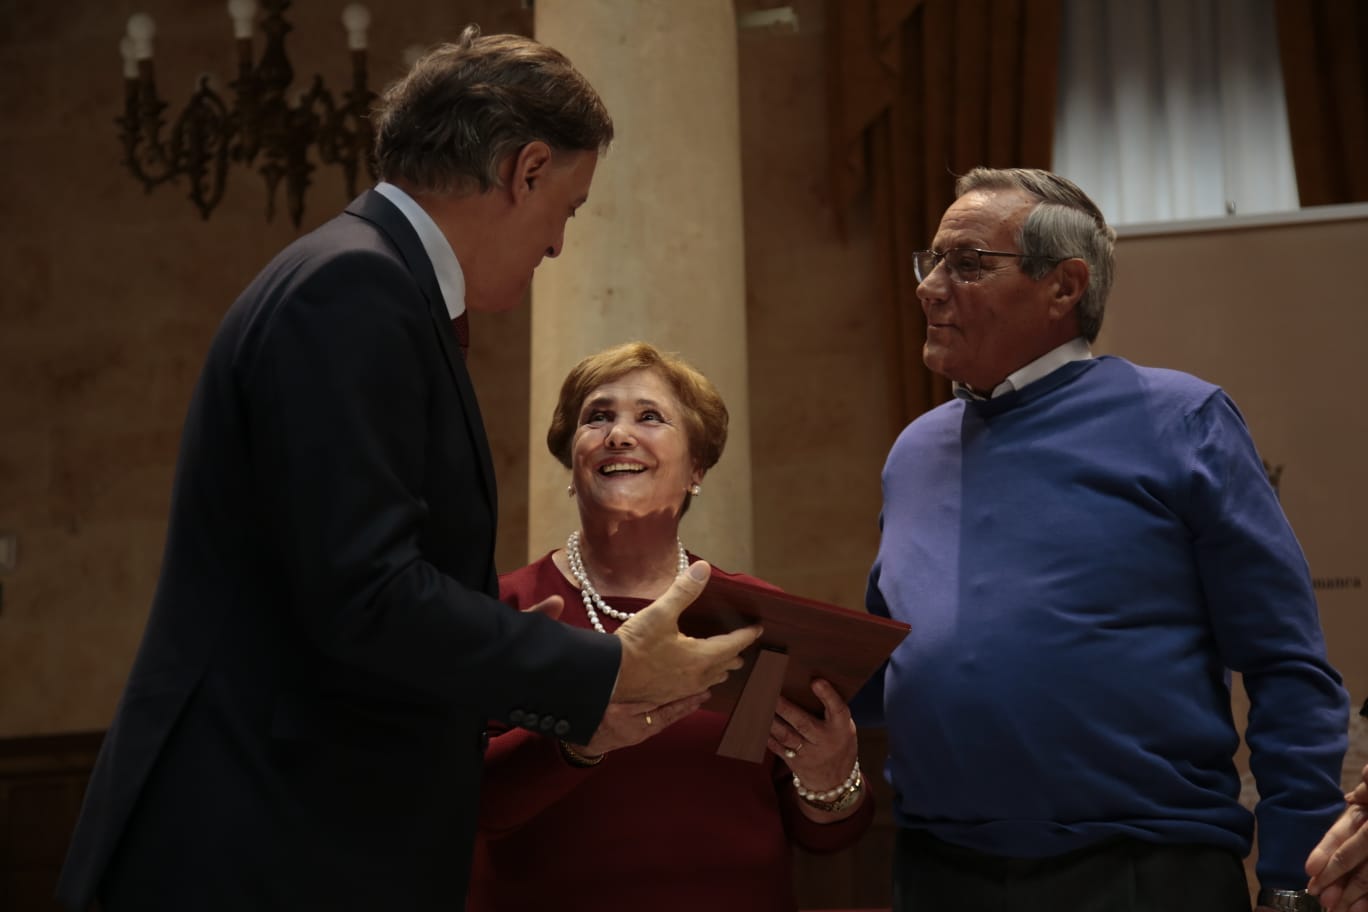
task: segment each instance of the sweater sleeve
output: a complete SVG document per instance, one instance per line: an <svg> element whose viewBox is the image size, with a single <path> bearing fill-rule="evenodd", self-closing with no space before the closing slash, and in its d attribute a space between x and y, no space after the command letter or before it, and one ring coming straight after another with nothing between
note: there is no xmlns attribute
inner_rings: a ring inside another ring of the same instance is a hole
<svg viewBox="0 0 1368 912"><path fill-rule="evenodd" d="M1251 703L1245 736L1251 752L1250 764L1260 796L1256 811L1259 852L1257 873L1264 888L1299 889L1305 886L1304 860L1343 807L1338 777L1346 744L1347 697L1338 674L1328 663L1308 565L1271 485L1240 413L1228 397L1216 390L1189 417L1193 459L1188 521L1192 530L1196 560L1216 642L1226 667L1241 673Z"/></svg>
<svg viewBox="0 0 1368 912"><path fill-rule="evenodd" d="M882 727L886 724L884 716L884 690L888 663L886 660L873 674L851 700L850 708L857 725L863 727ZM880 559L876 558L867 583L865 605L869 614L887 618L891 617L889 608L879 587L880 575Z"/></svg>

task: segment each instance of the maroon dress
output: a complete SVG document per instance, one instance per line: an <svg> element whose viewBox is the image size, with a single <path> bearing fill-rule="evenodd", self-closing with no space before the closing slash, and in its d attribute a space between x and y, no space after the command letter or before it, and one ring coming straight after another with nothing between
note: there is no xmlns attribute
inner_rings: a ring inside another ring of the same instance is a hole
<svg viewBox="0 0 1368 912"><path fill-rule="evenodd" d="M478 837L468 908L472 912L545 909L559 911L628 909L700 912L736 910L795 911L791 860L793 846L817 853L835 852L854 843L870 825L874 804L868 797L849 819L819 825L802 815L788 769L772 754L757 764L715 755L726 718L701 709L636 746L610 751L602 762L590 768L573 767L561 757L555 740L517 728L494 734L486 757ZM579 591L562 575L549 556L500 578L501 599L520 610L556 594L564 599L563 623L590 628ZM648 600L613 598L608 603L625 611L643 607ZM766 585L757 579L713 569L714 574ZM610 633L619 622L600 617Z"/></svg>

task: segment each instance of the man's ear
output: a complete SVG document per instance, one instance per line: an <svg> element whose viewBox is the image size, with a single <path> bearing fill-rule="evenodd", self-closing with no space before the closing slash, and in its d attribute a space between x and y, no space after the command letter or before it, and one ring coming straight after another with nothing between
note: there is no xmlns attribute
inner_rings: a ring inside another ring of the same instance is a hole
<svg viewBox="0 0 1368 912"><path fill-rule="evenodd" d="M519 203L536 188L538 182L552 166L552 151L548 144L540 140L535 140L525 145L510 157L512 165L507 185L514 201Z"/></svg>
<svg viewBox="0 0 1368 912"><path fill-rule="evenodd" d="M1052 317L1059 318L1069 314L1087 289L1090 277L1090 270L1086 262L1080 258L1069 258L1058 264L1054 273L1056 278L1049 312Z"/></svg>

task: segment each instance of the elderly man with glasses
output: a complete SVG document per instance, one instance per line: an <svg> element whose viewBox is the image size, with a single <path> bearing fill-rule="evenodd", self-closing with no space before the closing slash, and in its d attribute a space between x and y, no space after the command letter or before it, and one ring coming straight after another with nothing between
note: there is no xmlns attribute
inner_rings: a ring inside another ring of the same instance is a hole
<svg viewBox="0 0 1368 912"><path fill-rule="evenodd" d="M977 169L962 177L930 249L914 257L926 321L925 364L954 382L955 399L915 419L897 439L885 465L881 544L868 586L868 609L912 624L913 632L857 701L869 722L887 723L897 834L893 900L896 910L1249 912L1249 892L1241 860L1249 851L1258 817L1260 907L1315 910L1303 864L1345 805L1337 784L1349 709L1340 677L1327 661L1308 567L1237 408L1223 390L1191 376L1091 354L1112 280L1114 231L1077 186L1046 171ZM1261 799L1253 816L1239 804L1229 671L1241 671L1251 702L1247 738Z"/></svg>

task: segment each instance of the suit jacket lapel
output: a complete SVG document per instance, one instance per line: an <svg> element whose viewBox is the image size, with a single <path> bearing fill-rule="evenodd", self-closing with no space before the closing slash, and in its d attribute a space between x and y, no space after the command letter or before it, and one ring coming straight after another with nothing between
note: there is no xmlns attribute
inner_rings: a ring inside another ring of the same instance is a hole
<svg viewBox="0 0 1368 912"><path fill-rule="evenodd" d="M347 211L376 225L396 247L425 296L435 336L462 403L464 420L478 459L483 490L493 515L497 517L497 496L492 460L476 395L463 358L455 348L448 312L440 291L432 265L416 233L404 215L384 196L372 190L361 195L348 206Z"/></svg>

